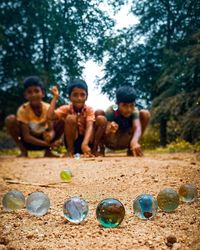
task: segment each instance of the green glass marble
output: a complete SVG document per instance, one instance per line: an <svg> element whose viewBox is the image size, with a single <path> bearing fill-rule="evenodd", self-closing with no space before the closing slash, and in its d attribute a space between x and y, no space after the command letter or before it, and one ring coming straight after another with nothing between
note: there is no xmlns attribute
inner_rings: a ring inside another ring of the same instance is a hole
<svg viewBox="0 0 200 250"><path fill-rule="evenodd" d="M175 210L179 205L179 197L178 193L174 190L170 188L166 188L159 192L159 193L157 197L158 205L160 209L166 212L171 212Z"/></svg>
<svg viewBox="0 0 200 250"><path fill-rule="evenodd" d="M180 189L179 190L179 196L181 201L186 202L192 202L197 199L198 194L197 187L192 184L186 183L188 184L185 184L181 185Z"/></svg>
<svg viewBox="0 0 200 250"><path fill-rule="evenodd" d="M108 198L103 200L98 204L96 211L96 215L97 219L102 226L108 228L114 228L119 226L123 220L125 215L125 209L123 205L119 200L112 198Z"/></svg>
<svg viewBox="0 0 200 250"><path fill-rule="evenodd" d="M70 169L65 169L60 172L60 176L61 180L65 181L66 182L70 182L72 178L72 173Z"/></svg>
<svg viewBox="0 0 200 250"><path fill-rule="evenodd" d="M138 196L137 196L133 203L133 207L134 213L138 218L143 219L145 220L154 218L157 212L158 206L157 200L151 195L149 194L142 194Z"/></svg>
<svg viewBox="0 0 200 250"><path fill-rule="evenodd" d="M18 209L22 209L24 207L25 203L25 198L21 191L12 190L12 191L7 192L3 197L2 203L5 210L8 211L12 211Z"/></svg>

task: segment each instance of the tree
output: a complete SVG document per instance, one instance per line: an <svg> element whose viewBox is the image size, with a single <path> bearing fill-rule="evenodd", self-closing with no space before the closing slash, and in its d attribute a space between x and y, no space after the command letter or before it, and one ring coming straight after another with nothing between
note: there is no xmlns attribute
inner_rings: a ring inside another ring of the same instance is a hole
<svg viewBox="0 0 200 250"><path fill-rule="evenodd" d="M105 11L101 10L98 6L105 1L94 1L78 0L80 1L64 0L60 1L50 0L37 1L31 0L2 0L0 4L0 16L1 22L0 31L0 35L2 50L0 57L0 99L5 103L0 102L5 108L2 114L3 118L10 112L10 105L15 98L15 102L12 108L13 113L22 101L22 81L26 76L35 74L40 76L45 83L47 88L53 83L57 82L66 101L66 81L76 76L81 76L83 68L83 63L89 58L94 58L94 60L101 61L105 50L108 38L110 35L114 22ZM109 3L117 8L125 1L120 0L116 1L110 0ZM9 98L5 99L1 97L8 95L9 92Z"/></svg>
<svg viewBox="0 0 200 250"><path fill-rule="evenodd" d="M191 38L199 29L200 17L200 6L198 1L192 0L188 1L162 0L158 0L150 1L147 0L143 1L134 1L131 9L132 13L138 17L139 23L134 26L123 31L112 40L117 41L112 49L109 50L109 58L105 66L105 75L101 81L103 93L108 92L111 97L117 87L127 83L135 87L139 99L149 107L152 102L161 111L159 117L156 121L160 123L160 132L161 144L165 145L167 141L167 128L169 116L165 109L169 104L167 97L174 97L181 92L185 93L189 91L196 91L199 82L198 78L199 66L197 57L193 58L193 67L190 68L190 73L186 72L188 64L182 62L181 57L185 48L187 51L188 42ZM172 68L175 69L174 74L170 74ZM164 77L168 77L166 81L163 81ZM186 55L183 60L188 60ZM180 60L177 61L178 54ZM153 112L153 116L157 113Z"/></svg>
<svg viewBox="0 0 200 250"><path fill-rule="evenodd" d="M163 86L167 86L158 97L153 100L152 106L153 122L159 122L163 118L170 123L174 122L173 123L174 128L173 131L174 136L180 136L186 140L190 142L195 142L200 139L199 135L200 133L199 124L200 120L199 116L200 112L200 105L199 101L200 91L200 43L200 33L199 31L191 37L185 41L185 45L180 51L176 53L172 53L168 52L168 64L160 77L157 81L158 88L163 88ZM170 60L171 57L175 58Z"/></svg>

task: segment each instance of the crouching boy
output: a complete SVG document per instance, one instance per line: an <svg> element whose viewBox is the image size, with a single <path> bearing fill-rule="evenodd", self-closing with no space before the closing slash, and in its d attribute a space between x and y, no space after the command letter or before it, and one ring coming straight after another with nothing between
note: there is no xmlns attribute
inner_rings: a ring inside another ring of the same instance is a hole
<svg viewBox="0 0 200 250"><path fill-rule="evenodd" d="M136 96L135 92L133 88L128 86L123 86L118 89L116 93L116 105L111 106L105 111L96 111L96 123L97 125L95 133L94 144L94 155L100 146L104 145L108 148L115 150L127 149L127 155L138 156L143 156L139 140L143 134L147 126L149 121L150 115L149 111L145 110L138 110L135 106L135 102ZM99 127L98 124L102 124Z"/></svg>
<svg viewBox="0 0 200 250"><path fill-rule="evenodd" d="M5 122L7 130L14 140L19 148L21 152L19 156L22 157L28 157L28 150L44 150L45 152L44 157L50 157L54 156L51 151L51 148L56 144L56 140L61 136L63 129L65 123L60 122L54 123L48 122L47 117L47 112L50 105L42 100L45 94L43 84L39 77L35 76L30 76L24 80L24 96L27 102L23 104L19 107L16 115L10 115L6 117Z"/></svg>

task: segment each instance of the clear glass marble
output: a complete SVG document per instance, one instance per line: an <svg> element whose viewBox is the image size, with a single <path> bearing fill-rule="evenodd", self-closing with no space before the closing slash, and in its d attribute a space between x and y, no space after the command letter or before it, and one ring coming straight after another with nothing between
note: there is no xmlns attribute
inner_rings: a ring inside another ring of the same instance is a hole
<svg viewBox="0 0 200 250"><path fill-rule="evenodd" d="M30 194L26 200L26 208L29 213L36 216L41 216L45 215L48 211L50 207L50 201L48 197L45 193L41 192L34 192Z"/></svg>
<svg viewBox="0 0 200 250"><path fill-rule="evenodd" d="M77 196L70 198L64 202L63 209L64 217L69 221L77 224L81 222L86 218L89 211L88 203L83 199Z"/></svg>
<svg viewBox="0 0 200 250"><path fill-rule="evenodd" d="M157 201L152 195L148 194L142 194L138 196L137 196L135 200L133 202L133 207L134 213L138 218L146 220L149 219L153 219L157 213L158 208L158 204Z"/></svg>
<svg viewBox="0 0 200 250"><path fill-rule="evenodd" d="M12 191L7 192L3 197L2 203L5 210L8 211L12 211L14 210L23 208L25 204L25 198L21 191L12 190Z"/></svg>
<svg viewBox="0 0 200 250"><path fill-rule="evenodd" d="M159 192L159 193L157 197L158 205L161 210L167 212L171 212L175 210L179 205L179 196L177 192L171 188L166 188Z"/></svg>
<svg viewBox="0 0 200 250"><path fill-rule="evenodd" d="M181 185L180 189L179 190L179 197L181 201L190 203L191 202L192 202L197 199L198 194L197 187L195 185L188 183Z"/></svg>

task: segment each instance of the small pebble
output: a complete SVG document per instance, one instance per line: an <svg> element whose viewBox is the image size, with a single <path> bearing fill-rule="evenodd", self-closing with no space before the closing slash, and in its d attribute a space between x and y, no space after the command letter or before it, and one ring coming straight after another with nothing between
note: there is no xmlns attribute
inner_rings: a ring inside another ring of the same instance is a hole
<svg viewBox="0 0 200 250"><path fill-rule="evenodd" d="M167 240L166 245L170 247L172 247L174 243L178 242L177 241L176 237L173 235L169 235L167 238Z"/></svg>
<svg viewBox="0 0 200 250"><path fill-rule="evenodd" d="M1 238L0 240L0 244L4 245L8 245L9 241L9 240L5 238Z"/></svg>

